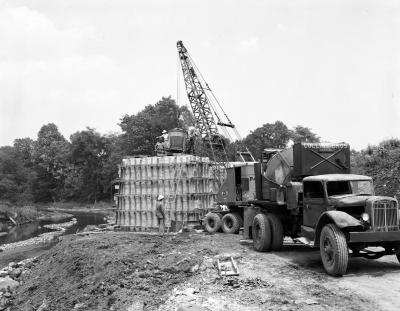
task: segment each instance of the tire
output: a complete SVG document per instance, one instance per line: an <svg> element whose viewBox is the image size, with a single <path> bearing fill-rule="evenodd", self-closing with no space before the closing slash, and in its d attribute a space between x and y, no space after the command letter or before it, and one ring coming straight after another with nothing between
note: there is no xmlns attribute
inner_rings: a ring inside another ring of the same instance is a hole
<svg viewBox="0 0 400 311"><path fill-rule="evenodd" d="M221 219L219 215L215 213L208 213L205 218L204 220L204 224L205 230L209 233L216 233L221 227Z"/></svg>
<svg viewBox="0 0 400 311"><path fill-rule="evenodd" d="M268 214L268 218L271 229L272 234L271 249L274 251L279 251L282 247L284 236L284 232L282 223L279 217L275 215L271 214Z"/></svg>
<svg viewBox="0 0 400 311"><path fill-rule="evenodd" d="M242 226L243 228L244 223L243 218L240 214L241 213L234 213L238 219L239 221L239 230Z"/></svg>
<svg viewBox="0 0 400 311"><path fill-rule="evenodd" d="M346 272L348 264L348 248L346 239L344 234L336 225L332 224L328 224L323 227L321 232L320 239L320 253L322 262L325 270L329 275L336 276L342 276Z"/></svg>
<svg viewBox="0 0 400 311"><path fill-rule="evenodd" d="M233 234L239 232L239 231L241 224L241 220L239 215L234 213L228 213L222 217L222 231L225 233Z"/></svg>
<svg viewBox="0 0 400 311"><path fill-rule="evenodd" d="M271 228L270 224L266 215L262 214L258 214L254 217L252 227L253 244L256 251L262 252L269 251L271 248L272 241Z"/></svg>

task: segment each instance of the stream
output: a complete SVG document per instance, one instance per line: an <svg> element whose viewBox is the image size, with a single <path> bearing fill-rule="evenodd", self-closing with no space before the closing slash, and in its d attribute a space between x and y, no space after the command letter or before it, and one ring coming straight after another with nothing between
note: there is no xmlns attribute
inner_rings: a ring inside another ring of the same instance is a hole
<svg viewBox="0 0 400 311"><path fill-rule="evenodd" d="M39 221L41 222L34 222L10 228L7 235L0 237L0 245L26 240L37 236L41 234L52 230L45 228L44 225L54 223L60 223L59 222ZM36 244L21 248L0 253L0 269L12 261L17 262L30 257L38 256L48 249L49 249L56 244ZM73 234L84 229L88 225L98 225L106 223L106 215L101 213L70 211L67 212L77 219L77 223L71 227L67 229L63 235ZM64 219L61 223L64 222L69 221Z"/></svg>

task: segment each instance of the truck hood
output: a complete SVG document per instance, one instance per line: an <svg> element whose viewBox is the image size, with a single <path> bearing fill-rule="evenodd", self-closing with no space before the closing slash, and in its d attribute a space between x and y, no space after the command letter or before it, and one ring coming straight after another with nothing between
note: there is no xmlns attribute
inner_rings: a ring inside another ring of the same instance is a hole
<svg viewBox="0 0 400 311"><path fill-rule="evenodd" d="M376 196L366 195L345 195L341 196L329 197L329 203L337 207L346 206L365 206L366 201L373 199L390 199L387 197Z"/></svg>

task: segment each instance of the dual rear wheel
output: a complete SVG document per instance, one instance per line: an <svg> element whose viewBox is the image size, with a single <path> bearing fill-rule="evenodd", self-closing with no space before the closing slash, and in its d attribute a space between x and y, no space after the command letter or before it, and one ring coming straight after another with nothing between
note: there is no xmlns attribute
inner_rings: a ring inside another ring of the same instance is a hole
<svg viewBox="0 0 400 311"><path fill-rule="evenodd" d="M217 213L208 213L204 220L204 224L205 230L209 233L217 233L221 228L223 232L233 234L238 233L240 228L243 226L243 220L239 213L231 213L225 214L222 218L222 215Z"/></svg>
<svg viewBox="0 0 400 311"><path fill-rule="evenodd" d="M348 264L348 248L346 239L344 234L335 224L327 224L322 229L320 237L320 252L321 258L325 271L332 276L341 276L346 272ZM278 216L271 214L259 214L254 217L252 229L253 243L255 250L262 252L271 251L277 251L281 249L283 243L284 233L282 223ZM397 257L400 261L400 254L397 254Z"/></svg>
<svg viewBox="0 0 400 311"><path fill-rule="evenodd" d="M252 232L254 248L258 251L262 252L269 251L277 251L281 249L283 242L284 235L282 222L278 216L271 214L266 215L264 214L258 214L253 218Z"/></svg>

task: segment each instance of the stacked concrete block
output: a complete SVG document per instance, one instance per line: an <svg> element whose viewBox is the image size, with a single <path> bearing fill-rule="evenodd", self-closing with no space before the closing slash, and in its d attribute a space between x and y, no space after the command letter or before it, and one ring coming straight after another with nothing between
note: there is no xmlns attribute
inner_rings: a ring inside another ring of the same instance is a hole
<svg viewBox="0 0 400 311"><path fill-rule="evenodd" d="M218 189L218 180L215 173L215 165L211 164L208 158L186 155L177 156L151 157L132 157L124 159L119 168L119 179L120 183L116 216L117 225L133 230L144 231L157 228L156 206L158 194L164 195L164 207L166 214L166 227L172 227L177 223L196 223L212 205Z"/></svg>

